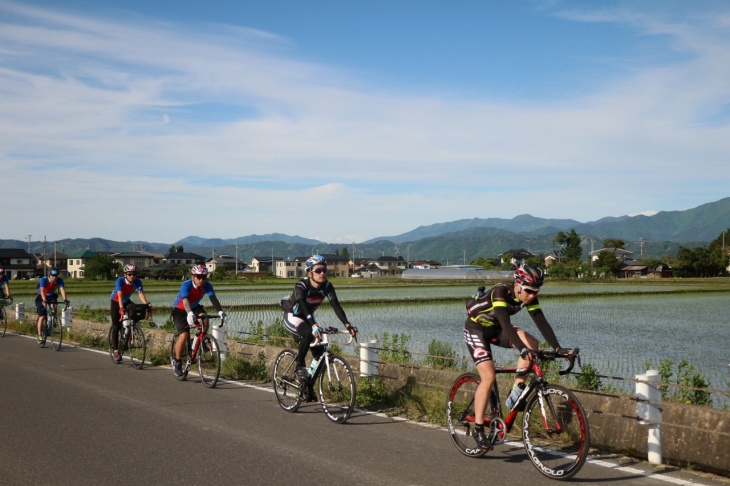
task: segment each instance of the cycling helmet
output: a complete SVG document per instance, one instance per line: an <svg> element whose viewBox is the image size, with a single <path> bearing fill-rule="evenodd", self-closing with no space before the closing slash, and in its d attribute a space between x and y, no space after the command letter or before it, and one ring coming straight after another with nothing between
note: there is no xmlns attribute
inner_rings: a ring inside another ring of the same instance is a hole
<svg viewBox="0 0 730 486"><path fill-rule="evenodd" d="M319 264L323 265L327 265L327 262L325 257L321 255L315 255L306 260L305 264L306 270L307 272L311 271L314 266Z"/></svg>
<svg viewBox="0 0 730 486"><path fill-rule="evenodd" d="M126 264L124 268L124 273L137 273L137 270L136 265L132 264Z"/></svg>
<svg viewBox="0 0 730 486"><path fill-rule="evenodd" d="M533 290L537 290L544 284L544 273L540 268L530 265L524 264L517 268L514 275L515 280L521 287Z"/></svg>
<svg viewBox="0 0 730 486"><path fill-rule="evenodd" d="M59 270L57 268L53 267L49 270L49 275L56 276L60 275L59 274Z"/></svg>
<svg viewBox="0 0 730 486"><path fill-rule="evenodd" d="M208 273L207 269L205 265L200 264L198 265L194 265L191 270L192 275L207 275Z"/></svg>

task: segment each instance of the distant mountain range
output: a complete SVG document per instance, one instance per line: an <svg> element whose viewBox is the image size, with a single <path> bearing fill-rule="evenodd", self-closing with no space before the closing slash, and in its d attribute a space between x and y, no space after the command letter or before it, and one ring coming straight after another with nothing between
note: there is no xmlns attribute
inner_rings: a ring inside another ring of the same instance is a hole
<svg viewBox="0 0 730 486"><path fill-rule="evenodd" d="M68 239L55 242L31 241L31 251L38 253L57 251L72 254L87 249L99 251L125 251L143 250L155 253L167 253L171 245L182 245L185 250L207 256L238 253L240 260L248 261L255 256L273 256L289 258L317 253L355 253L356 257L401 256L409 261L434 260L449 263L468 262L478 257L493 258L513 248L524 248L537 254L556 248L552 240L559 231L567 232L574 228L581 236L585 257L590 249L600 249L605 238L615 238L625 240L627 250L633 251L636 257L661 257L668 254L675 254L680 246L692 247L705 245L730 228L730 197L683 211L662 211L652 215L608 217L592 222L584 223L569 219L544 219L525 214L511 219L489 218L485 219L475 218L423 226L399 235L379 237L357 244L333 244L305 238L277 233L225 239L190 236L173 243L121 242L102 239ZM0 240L0 248L28 248L28 241Z"/></svg>

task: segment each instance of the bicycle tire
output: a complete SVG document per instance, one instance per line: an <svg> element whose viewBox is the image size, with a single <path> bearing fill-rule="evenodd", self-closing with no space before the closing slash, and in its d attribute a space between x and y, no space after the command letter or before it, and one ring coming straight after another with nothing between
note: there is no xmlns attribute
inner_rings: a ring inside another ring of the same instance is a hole
<svg viewBox="0 0 730 486"><path fill-rule="evenodd" d="M6 333L7 327L7 322L6 313L4 307L0 307L0 327L2 328L2 332L0 337L4 337Z"/></svg>
<svg viewBox="0 0 730 486"><path fill-rule="evenodd" d="M198 355L198 367L202 383L209 388L213 388L217 383L220 375L221 367L220 348L216 339L210 335L204 336L199 344Z"/></svg>
<svg viewBox="0 0 730 486"><path fill-rule="evenodd" d="M340 356L333 355L328 358L329 362L329 367L325 366L320 370L319 388L320 400L326 416L335 423L341 424L347 421L354 409L356 397L356 385L353 373L349 364Z"/></svg>
<svg viewBox="0 0 730 486"><path fill-rule="evenodd" d="M570 390L558 385L547 385L541 390L544 406L540 406L538 394L539 390L528 399L523 415L523 442L528 456L535 467L544 475L555 480L563 480L573 477L582 467L587 457L590 444L590 434L586 415L580 403ZM547 414L543 418L542 409Z"/></svg>
<svg viewBox="0 0 730 486"><path fill-rule="evenodd" d="M133 367L137 369L142 369L145 363L146 351L146 341L145 336L140 326L135 323L129 329L129 333L127 337L124 341L123 346L120 352L122 352L126 350L131 360Z"/></svg>
<svg viewBox="0 0 730 486"><path fill-rule="evenodd" d="M47 334L50 336L52 347L55 351L60 351L63 339L63 332L62 321L57 318L57 316L53 316L49 320L48 330Z"/></svg>
<svg viewBox="0 0 730 486"><path fill-rule="evenodd" d="M296 375L296 353L290 349L285 349L279 353L275 361L273 371L273 385L276 397L279 404L283 409L289 412L295 412L299 407L302 401L300 393L300 385Z"/></svg>
<svg viewBox="0 0 730 486"><path fill-rule="evenodd" d="M475 393L480 382L479 375L472 373L466 373L459 376L453 383L448 394L446 404L446 413L447 425L452 441L457 449L465 456L476 458L484 456L489 450L480 447L473 435L475 421L474 404ZM494 386L490 393L488 408L484 420L485 428L488 429L492 419L501 417L498 392Z"/></svg>
<svg viewBox="0 0 730 486"><path fill-rule="evenodd" d="M186 380L190 368L189 364L188 353L188 346L185 345L182 358L182 375L180 376L175 375L174 368L172 370L175 377L178 381L182 381ZM174 335L171 342L170 353L171 363L175 356L175 344L179 336L178 335Z"/></svg>

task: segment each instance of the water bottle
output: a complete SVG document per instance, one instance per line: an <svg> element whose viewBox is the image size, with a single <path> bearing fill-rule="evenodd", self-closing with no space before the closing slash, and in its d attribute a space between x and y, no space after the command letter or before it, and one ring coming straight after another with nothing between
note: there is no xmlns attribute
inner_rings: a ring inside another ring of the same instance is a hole
<svg viewBox="0 0 730 486"><path fill-rule="evenodd" d="M126 328L130 327L131 325L131 320L130 320L128 315L124 313L123 318L123 327Z"/></svg>
<svg viewBox="0 0 730 486"><path fill-rule="evenodd" d="M525 388L525 383L518 383L512 390L510 394L506 400L506 404L507 408L511 409L517 401Z"/></svg>
<svg viewBox="0 0 730 486"><path fill-rule="evenodd" d="M191 344L190 351L191 354L192 352L192 350L195 349L196 344L199 338L198 334L196 334Z"/></svg>
<svg viewBox="0 0 730 486"><path fill-rule="evenodd" d="M319 361L318 359L313 359L310 365L309 372L310 375L313 375L315 372L317 368Z"/></svg>

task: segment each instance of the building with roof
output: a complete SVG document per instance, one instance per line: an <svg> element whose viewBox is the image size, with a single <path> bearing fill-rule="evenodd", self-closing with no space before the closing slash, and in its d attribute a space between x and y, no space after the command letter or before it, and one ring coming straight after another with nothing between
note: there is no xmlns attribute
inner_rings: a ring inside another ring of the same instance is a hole
<svg viewBox="0 0 730 486"><path fill-rule="evenodd" d="M503 265L509 263L516 267L518 267L526 262L528 258L536 256L523 248L513 248L504 253L500 257L500 264Z"/></svg>
<svg viewBox="0 0 730 486"><path fill-rule="evenodd" d="M68 256L67 273L73 278L84 278L84 270L86 262L92 258L98 255L98 253L90 250L85 250Z"/></svg>
<svg viewBox="0 0 730 486"><path fill-rule="evenodd" d="M0 267L5 268L5 273L10 280L19 279L27 279L35 276L36 265L34 256L30 254L24 249L0 249Z"/></svg>

